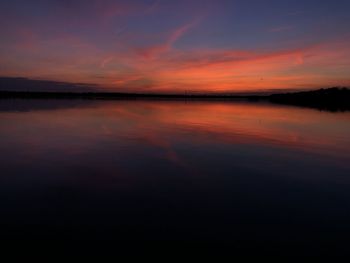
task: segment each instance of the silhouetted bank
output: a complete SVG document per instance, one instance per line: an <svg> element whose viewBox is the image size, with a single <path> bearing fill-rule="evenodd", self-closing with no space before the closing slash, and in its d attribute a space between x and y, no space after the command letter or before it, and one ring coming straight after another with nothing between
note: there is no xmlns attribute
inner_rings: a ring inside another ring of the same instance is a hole
<svg viewBox="0 0 350 263"><path fill-rule="evenodd" d="M96 91L96 85L83 83L75 83L63 82L44 80L39 80L31 79L20 77L0 77L0 90L13 91L24 92L22 91L31 92L40 92L45 90L47 92L91 92Z"/></svg>
<svg viewBox="0 0 350 263"><path fill-rule="evenodd" d="M350 89L346 88L342 88L334 87L336 88L322 89L313 91L297 92L293 93L277 94L273 94L268 97L271 102L276 103L293 105L300 106L316 108L320 110L337 111L346 111L350 110Z"/></svg>
<svg viewBox="0 0 350 263"><path fill-rule="evenodd" d="M0 98L5 99L15 98L24 99L80 99L99 100L122 99L168 99L203 100L243 100L268 102L282 104L300 106L314 108L321 110L334 111L350 111L350 89L346 88L337 88L322 89L313 91L296 92L267 95L238 95L216 94L158 94L136 93L125 93L89 92L53 92L11 91L0 91Z"/></svg>

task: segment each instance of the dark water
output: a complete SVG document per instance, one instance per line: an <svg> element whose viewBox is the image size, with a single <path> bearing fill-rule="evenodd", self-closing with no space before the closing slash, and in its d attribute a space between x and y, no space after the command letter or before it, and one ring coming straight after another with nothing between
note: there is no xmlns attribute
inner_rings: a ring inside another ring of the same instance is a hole
<svg viewBox="0 0 350 263"><path fill-rule="evenodd" d="M147 101L112 101L100 102L86 101L2 100L0 104L0 199L1 213L0 222L2 238L13 239L51 238L56 239L81 239L201 241L226 241L238 244L293 244L311 246L349 244L350 230L350 113L332 113L293 107L258 104L223 102Z"/></svg>

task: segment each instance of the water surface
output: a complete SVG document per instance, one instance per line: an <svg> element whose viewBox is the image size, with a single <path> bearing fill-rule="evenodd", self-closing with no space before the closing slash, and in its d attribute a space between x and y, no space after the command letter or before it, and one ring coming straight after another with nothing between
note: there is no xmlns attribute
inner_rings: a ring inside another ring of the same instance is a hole
<svg viewBox="0 0 350 263"><path fill-rule="evenodd" d="M56 238L79 239L146 240L262 242L268 244L294 243L317 247L320 243L346 244L350 233L349 225L350 215L350 113L333 113L294 107L239 102L161 101L101 101L25 100L1 100L0 105L0 202L2 213L0 224L4 238Z"/></svg>

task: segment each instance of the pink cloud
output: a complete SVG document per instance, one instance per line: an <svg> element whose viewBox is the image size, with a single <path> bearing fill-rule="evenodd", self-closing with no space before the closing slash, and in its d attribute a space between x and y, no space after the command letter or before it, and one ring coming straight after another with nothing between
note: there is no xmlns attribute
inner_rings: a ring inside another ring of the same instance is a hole
<svg viewBox="0 0 350 263"><path fill-rule="evenodd" d="M106 57L105 60L104 58L100 65L101 68L105 68L114 58L113 56L108 56L110 57Z"/></svg>

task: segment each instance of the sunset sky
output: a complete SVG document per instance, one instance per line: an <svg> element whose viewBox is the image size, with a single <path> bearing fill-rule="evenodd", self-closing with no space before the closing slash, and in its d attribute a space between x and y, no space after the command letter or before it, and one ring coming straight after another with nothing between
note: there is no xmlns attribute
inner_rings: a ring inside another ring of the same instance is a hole
<svg viewBox="0 0 350 263"><path fill-rule="evenodd" d="M306 89L350 85L350 0L344 0L200 0L103 0L1 0L0 5L0 77L23 77L34 79L79 83L90 83L111 91L140 92L223 92L259 91L289 89Z"/></svg>

